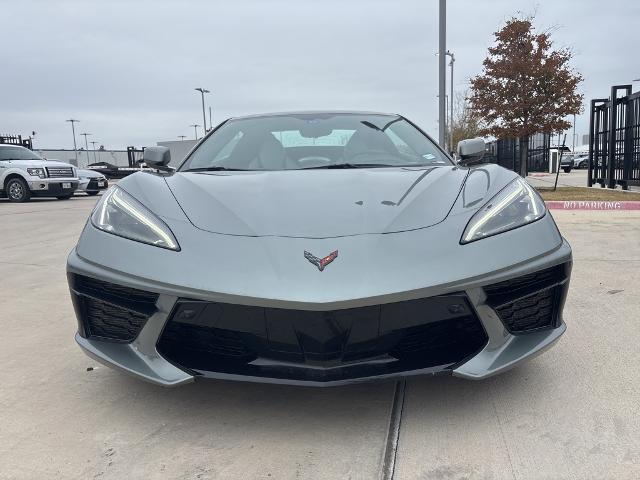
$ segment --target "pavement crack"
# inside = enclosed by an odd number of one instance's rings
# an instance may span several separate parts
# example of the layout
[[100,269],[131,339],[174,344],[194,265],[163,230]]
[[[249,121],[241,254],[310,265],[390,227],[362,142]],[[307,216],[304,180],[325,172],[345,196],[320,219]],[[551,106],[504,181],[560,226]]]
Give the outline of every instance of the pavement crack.
[[517,480],[517,477],[510,450],[504,432],[501,420],[499,416],[498,411],[495,400],[491,394],[491,400],[494,411],[495,416],[497,421],[500,432],[502,442],[506,451],[513,479]]
[[394,478],[397,452],[399,441],[400,432],[406,385],[406,380],[397,381],[395,386],[393,400],[390,415],[382,467],[380,475],[380,480],[391,480]]

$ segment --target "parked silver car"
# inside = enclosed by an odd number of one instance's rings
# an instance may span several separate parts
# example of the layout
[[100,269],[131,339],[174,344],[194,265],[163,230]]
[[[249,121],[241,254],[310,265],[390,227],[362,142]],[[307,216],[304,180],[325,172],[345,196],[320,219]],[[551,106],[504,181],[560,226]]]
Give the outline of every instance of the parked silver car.
[[99,192],[108,188],[108,181],[105,175],[94,170],[86,169],[78,169],[77,171],[79,182],[77,193],[85,193],[92,196],[98,194]]
[[102,195],[67,263],[68,278],[78,322],[77,341],[89,356],[159,385],[176,386],[200,377],[323,386],[418,374],[450,374],[469,379],[482,379],[506,370],[552,346],[566,330],[562,315],[572,265],[571,251],[539,195],[517,174],[494,164],[478,164],[485,150],[483,139],[461,142],[458,165],[413,123],[398,115],[349,112],[302,112],[229,119],[202,140],[175,172],[168,168],[170,154],[164,146],[145,149],[145,163],[161,172],[139,172],[125,178]]

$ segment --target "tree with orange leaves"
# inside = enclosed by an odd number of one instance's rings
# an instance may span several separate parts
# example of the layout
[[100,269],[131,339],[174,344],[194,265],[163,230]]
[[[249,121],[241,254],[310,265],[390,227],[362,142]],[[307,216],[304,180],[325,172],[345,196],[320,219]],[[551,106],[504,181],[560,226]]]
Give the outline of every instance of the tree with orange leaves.
[[471,80],[470,108],[482,123],[481,133],[499,138],[518,138],[520,145],[520,175],[527,176],[527,155],[529,136],[536,133],[556,133],[570,128],[571,124],[565,117],[582,112],[583,96],[576,89],[583,80],[582,75],[570,67],[572,52],[567,48],[554,50],[549,32],[537,33],[532,23],[533,18],[520,18],[512,17],[495,35],[496,44],[488,50],[488,57],[484,60],[482,73]]

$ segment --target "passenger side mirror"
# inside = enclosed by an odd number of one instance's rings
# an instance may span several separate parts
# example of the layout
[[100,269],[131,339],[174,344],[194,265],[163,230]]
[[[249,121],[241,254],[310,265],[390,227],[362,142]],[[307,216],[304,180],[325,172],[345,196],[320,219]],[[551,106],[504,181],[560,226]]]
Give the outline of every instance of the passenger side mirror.
[[483,138],[478,137],[471,139],[466,139],[459,142],[457,148],[457,152],[459,159],[458,163],[461,165],[469,165],[481,161],[485,153],[485,143]]
[[162,146],[156,146],[154,147],[148,147],[144,149],[143,156],[143,160],[148,167],[155,168],[160,170],[169,171],[173,170],[168,166],[171,160],[171,157],[169,148]]

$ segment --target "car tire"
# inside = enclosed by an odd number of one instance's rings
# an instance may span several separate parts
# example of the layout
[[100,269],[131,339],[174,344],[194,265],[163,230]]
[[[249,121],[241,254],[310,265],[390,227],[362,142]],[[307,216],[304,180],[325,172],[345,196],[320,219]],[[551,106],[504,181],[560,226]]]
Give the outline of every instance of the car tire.
[[90,196],[94,196],[98,195],[99,191],[89,191],[85,193]]
[[59,200],[66,200],[70,199],[72,195],[65,195],[63,196],[57,196],[56,198]]
[[21,203],[29,201],[31,197],[31,192],[28,187],[27,183],[23,178],[15,177],[17,178],[12,178],[6,183],[5,188],[6,193],[9,201],[16,203]]
[[571,168],[569,167],[564,167],[563,170],[565,173],[569,173],[571,172]]

